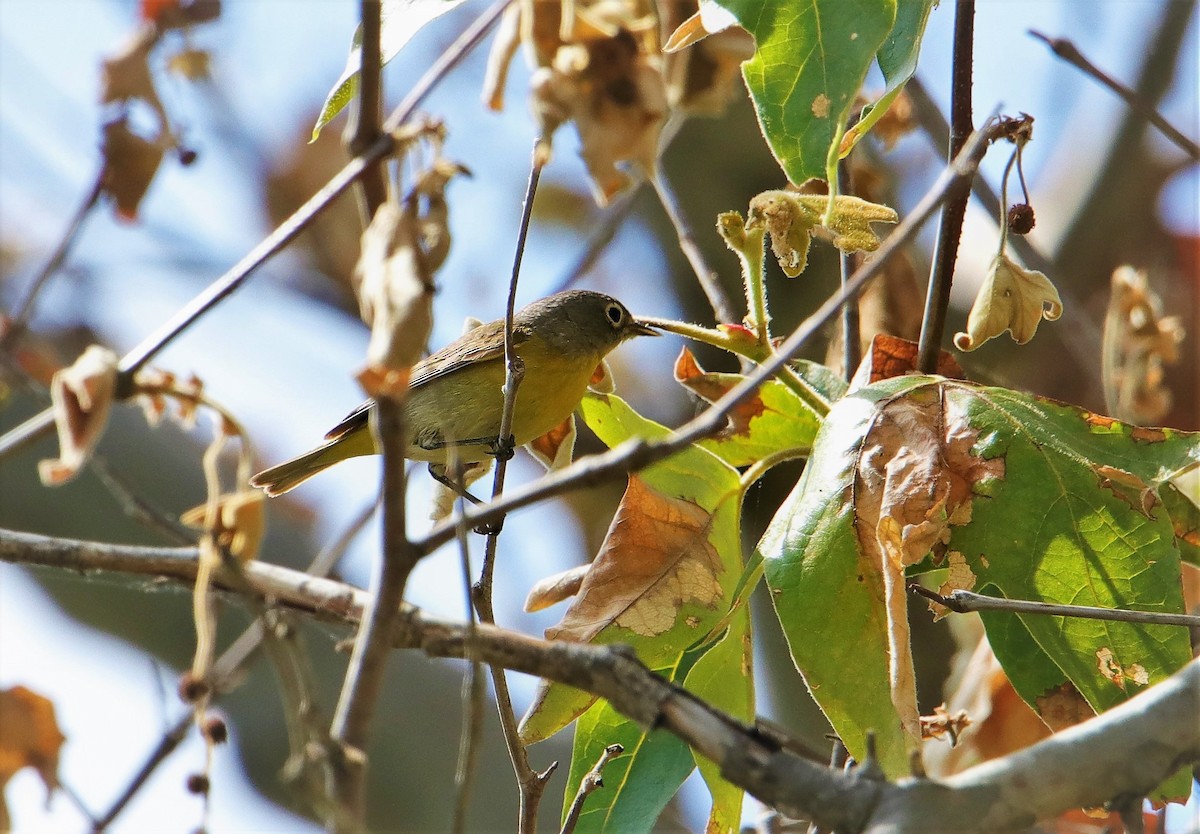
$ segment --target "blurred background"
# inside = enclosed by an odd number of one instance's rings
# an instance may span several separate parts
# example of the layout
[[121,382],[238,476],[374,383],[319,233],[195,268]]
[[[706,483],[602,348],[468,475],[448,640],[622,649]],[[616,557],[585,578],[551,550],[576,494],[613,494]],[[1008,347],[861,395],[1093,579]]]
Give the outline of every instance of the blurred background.
[[[1200,64],[1195,3],[990,0],[977,7],[975,121],[996,109],[1037,119],[1023,163],[1038,221],[1029,241],[1050,260],[1067,312],[1020,349],[1005,336],[960,359],[972,378],[1029,390],[1104,412],[1098,343],[1113,269],[1124,262],[1146,269],[1167,314],[1181,316],[1187,337],[1163,381],[1174,397],[1160,424],[1199,430],[1197,325],[1200,175],[1182,152],[1132,115],[1117,98],[1057,59],[1025,30],[1069,38],[1108,73],[1140,89],[1188,136],[1200,137]],[[0,432],[44,408],[47,376],[95,341],[123,354],[236,261],[343,165],[342,117],[308,144],[316,114],[346,59],[358,9],[350,0],[233,0],[215,21],[166,39],[151,59],[164,108],[195,162],[166,158],[132,222],[103,205],[89,214],[71,252],[36,300],[28,332],[7,349],[0,378]],[[111,576],[82,576],[2,565],[0,569],[0,688],[22,684],[52,699],[65,736],[59,777],[94,814],[106,809],[183,710],[174,692],[179,673],[189,665],[194,640],[190,596],[175,587]],[[352,375],[361,365],[368,336],[348,287],[360,226],[352,198],[339,205],[152,363],[184,377],[192,374],[247,426],[260,464],[272,464],[308,448],[362,398]],[[132,0],[8,0],[0,5],[0,308],[16,311],[95,180],[105,108],[98,103],[100,65],[137,30],[140,5]],[[421,108],[447,124],[446,154],[474,172],[449,186],[453,247],[438,277],[434,346],[456,338],[466,316],[501,316],[532,141],[526,63],[514,61],[504,113],[491,113],[479,103],[487,42],[439,85]],[[0,463],[0,527],[113,542],[163,544],[161,534],[128,518],[106,479],[114,479],[172,517],[205,498],[199,459],[212,425],[185,432],[169,421],[150,430],[138,408],[118,405],[95,466],[67,486],[48,490],[37,479],[36,462],[55,453],[51,439]],[[460,665],[397,652],[377,719],[371,769],[371,826],[380,831],[444,830],[449,823],[459,731]],[[661,162],[709,262],[736,299],[740,293],[737,263],[714,232],[715,216],[783,183],[739,83],[723,116],[687,121]],[[233,744],[216,752],[210,828],[214,831],[315,831],[278,779],[288,748],[272,671],[260,661],[217,709],[229,718]],[[500,544],[495,609],[498,623],[536,635],[559,619],[561,608],[526,616],[520,606],[533,581],[592,558],[622,493],[612,484],[526,510],[508,520]],[[712,323],[712,315],[653,191],[644,188],[611,245],[577,284],[618,296],[636,313]],[[561,129],[537,199],[518,299],[522,304],[559,289],[606,211],[594,205],[573,128]],[[301,569],[371,504],[378,486],[376,460],[346,462],[269,507],[270,532],[260,558]],[[110,829],[117,832],[191,832],[200,821],[201,801],[185,790],[186,775],[203,769],[203,745],[192,737],[165,763]],[[670,378],[678,338],[633,341],[611,358],[619,393],[652,418],[677,426],[698,408]],[[757,605],[759,710],[820,746],[825,729],[764,607]],[[863,151],[880,198],[905,214],[941,171],[943,154],[919,128],[886,151],[871,138]],[[494,716],[489,712],[470,822],[474,830],[511,830],[517,793]],[[786,333],[837,286],[837,259],[820,244],[804,277],[789,281],[770,263],[768,283],[776,333]],[[486,4],[472,0],[423,29],[384,71],[388,109]],[[6,790],[16,832],[85,830],[86,820],[61,792],[48,804],[37,776],[26,769]],[[959,330],[997,244],[997,223],[973,201],[961,249],[949,333]],[[457,557],[447,551],[421,562],[409,586],[413,603],[458,620],[465,614]],[[298,632],[318,681],[318,709],[332,710],[345,662],[342,630],[301,621]],[[932,14],[917,75],[932,99],[947,111],[953,3]],[[914,612],[922,706],[936,705],[954,643],[949,630]],[[775,470],[747,497],[746,544],[751,547],[799,474],[796,466]],[[696,777],[662,818],[662,830],[702,829],[708,808]],[[373,521],[354,539],[336,574],[364,586],[379,534]],[[209,52],[210,79],[191,82],[166,70],[168,56],[186,47]],[[933,225],[909,254],[917,284],[925,285]],[[532,748],[534,767],[569,758],[568,738]],[[223,608],[221,635],[227,642],[249,621],[235,602]],[[562,776],[547,791],[541,824],[556,829]],[[423,470],[413,477],[411,507],[429,506],[430,485]],[[541,467],[519,454],[509,483],[537,478]],[[1007,152],[989,154],[982,174],[996,189]],[[518,711],[528,703],[535,681],[512,676]],[[725,357],[699,350],[706,367],[733,369]],[[600,448],[585,435],[576,454]],[[428,524],[417,510],[411,532]]]

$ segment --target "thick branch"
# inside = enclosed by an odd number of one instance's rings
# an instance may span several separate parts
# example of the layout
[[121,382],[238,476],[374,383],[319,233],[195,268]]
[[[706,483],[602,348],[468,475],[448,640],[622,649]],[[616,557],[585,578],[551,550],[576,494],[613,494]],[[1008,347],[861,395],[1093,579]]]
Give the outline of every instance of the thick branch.
[[[898,834],[902,832],[998,832],[1015,830],[1074,807],[1097,806],[1120,796],[1143,795],[1182,766],[1200,759],[1200,659],[1120,706],[1017,753],[978,766],[939,782],[909,778],[895,784],[863,779],[815,764],[649,671],[628,648],[541,640],[483,624],[475,629],[430,617],[405,605],[395,637],[395,646],[420,649],[432,657],[462,657],[469,652],[480,661],[567,684],[606,698],[621,713],[647,727],[666,729],[721,766],[724,777],[787,815],[812,819],[823,827],[866,834]],[[80,570],[104,569],[193,580],[197,568],[195,549],[125,547],[0,531],[0,560]],[[244,573],[260,592],[274,597],[282,604],[349,623],[356,622],[367,596],[356,588],[272,565],[250,563]]]

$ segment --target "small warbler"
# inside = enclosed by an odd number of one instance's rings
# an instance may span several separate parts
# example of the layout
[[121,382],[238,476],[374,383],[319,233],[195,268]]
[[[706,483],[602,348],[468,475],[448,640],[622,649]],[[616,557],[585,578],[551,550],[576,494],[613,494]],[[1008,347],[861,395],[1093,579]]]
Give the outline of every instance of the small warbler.
[[[620,301],[598,292],[564,291],[532,303],[515,314],[513,322],[513,348],[525,364],[525,374],[517,393],[512,424],[512,445],[525,445],[562,423],[578,405],[603,357],[628,338],[641,335],[658,336],[658,332],[635,319]],[[499,320],[477,327],[413,367],[403,409],[408,459],[429,463],[434,476],[443,481],[451,447],[459,463],[476,463],[496,454],[503,405],[504,361],[504,320]],[[272,496],[280,495],[333,464],[352,457],[377,453],[369,427],[374,401],[369,401],[356,409],[326,434],[326,442],[313,450],[255,475],[249,482]]]

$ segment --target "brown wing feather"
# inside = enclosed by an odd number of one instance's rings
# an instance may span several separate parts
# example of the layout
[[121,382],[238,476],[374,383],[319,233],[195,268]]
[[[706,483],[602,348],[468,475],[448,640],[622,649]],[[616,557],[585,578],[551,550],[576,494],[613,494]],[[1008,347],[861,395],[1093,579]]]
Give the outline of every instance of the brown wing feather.
[[[409,383],[410,390],[418,388],[467,366],[502,356],[504,349],[503,337],[504,323],[502,319],[479,326],[420,362],[413,368]],[[324,436],[326,440],[334,440],[367,425],[373,401],[368,400],[350,413]],[[513,335],[514,346],[525,342],[529,336],[528,330],[520,325],[515,325]]]

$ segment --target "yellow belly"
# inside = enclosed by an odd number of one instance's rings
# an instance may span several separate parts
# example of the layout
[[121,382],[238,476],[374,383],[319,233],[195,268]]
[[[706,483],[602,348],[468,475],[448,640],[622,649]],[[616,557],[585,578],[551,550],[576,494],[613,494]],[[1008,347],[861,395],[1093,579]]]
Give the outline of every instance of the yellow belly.
[[[503,404],[504,363],[501,358],[466,367],[411,391],[405,409],[410,445],[406,456],[414,460],[436,463],[447,462],[446,447],[429,448],[437,444],[453,444],[460,462],[485,461],[490,455],[490,443],[499,433]],[[516,445],[525,445],[563,422],[577,407],[600,360],[593,356],[571,359],[532,345],[524,345],[518,352],[525,362],[527,372],[517,392],[513,421],[513,433]]]

